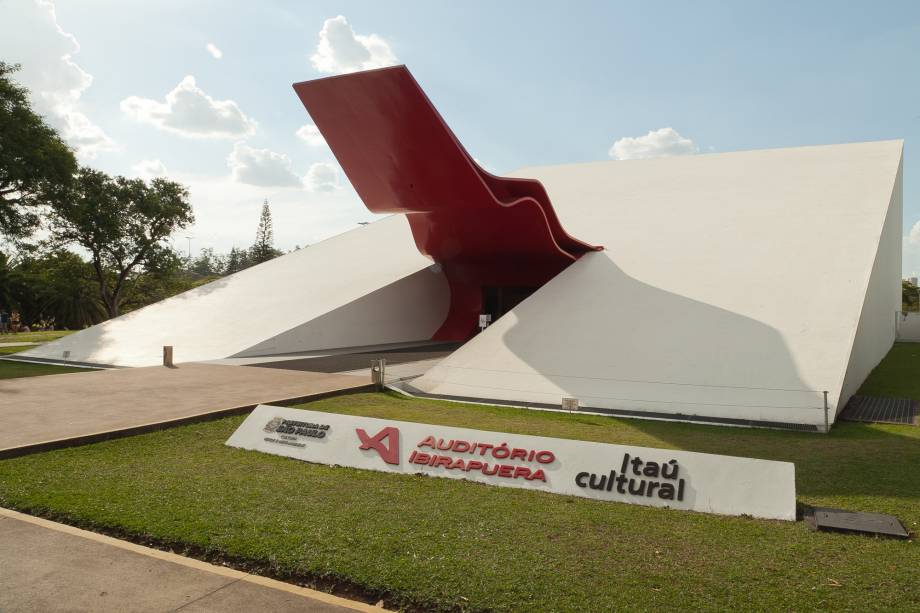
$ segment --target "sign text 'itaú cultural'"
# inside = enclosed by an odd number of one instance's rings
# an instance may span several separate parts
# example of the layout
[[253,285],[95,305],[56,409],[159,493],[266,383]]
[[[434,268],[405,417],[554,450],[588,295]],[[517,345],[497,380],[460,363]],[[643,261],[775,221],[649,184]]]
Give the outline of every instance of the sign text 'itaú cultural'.
[[647,448],[477,430],[260,405],[252,412],[228,440],[227,445],[318,463],[397,473],[466,479],[478,482],[602,500],[740,516],[795,520],[794,465],[790,463],[654,448]]

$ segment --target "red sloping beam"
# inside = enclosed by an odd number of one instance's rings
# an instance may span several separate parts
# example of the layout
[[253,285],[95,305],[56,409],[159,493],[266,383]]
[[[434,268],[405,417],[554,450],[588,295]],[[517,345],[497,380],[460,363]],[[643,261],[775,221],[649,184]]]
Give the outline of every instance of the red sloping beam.
[[586,252],[600,249],[569,236],[562,227],[543,187],[537,180],[501,178],[490,174],[473,161],[404,65],[308,81],[293,85],[295,90],[365,205],[374,213],[406,213],[418,249],[443,267],[452,295],[449,315],[434,338],[440,340],[465,340],[475,331],[481,306],[482,286],[541,286]]

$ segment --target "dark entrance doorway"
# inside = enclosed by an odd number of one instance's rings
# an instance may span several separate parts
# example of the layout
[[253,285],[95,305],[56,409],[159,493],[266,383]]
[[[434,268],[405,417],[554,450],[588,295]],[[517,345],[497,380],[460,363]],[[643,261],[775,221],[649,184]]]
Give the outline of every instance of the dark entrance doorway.
[[491,315],[492,323],[500,317],[512,309],[536,291],[539,287],[507,286],[487,286],[482,288],[482,312]]

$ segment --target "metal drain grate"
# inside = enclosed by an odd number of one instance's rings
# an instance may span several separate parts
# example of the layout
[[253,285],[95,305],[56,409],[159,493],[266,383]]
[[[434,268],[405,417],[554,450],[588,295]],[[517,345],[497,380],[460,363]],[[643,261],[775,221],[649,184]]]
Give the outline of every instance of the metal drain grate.
[[918,421],[918,403],[912,399],[902,398],[863,396],[853,396],[840,415],[840,419],[847,421],[917,425]]
[[885,536],[902,539],[909,539],[909,533],[895,516],[875,513],[853,512],[829,508],[813,508],[812,527],[817,530],[859,533]]

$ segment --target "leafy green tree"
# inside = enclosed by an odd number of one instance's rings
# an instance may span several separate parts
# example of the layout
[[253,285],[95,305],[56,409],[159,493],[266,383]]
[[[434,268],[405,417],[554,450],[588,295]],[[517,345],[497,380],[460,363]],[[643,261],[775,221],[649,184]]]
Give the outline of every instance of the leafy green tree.
[[906,280],[902,280],[902,311],[916,311],[920,310],[920,291],[917,286]]
[[223,272],[228,275],[233,274],[251,266],[249,254],[247,250],[233,247],[229,253],[226,260],[226,264]]
[[13,310],[14,303],[13,296],[13,282],[12,267],[8,256],[4,253],[0,251],[0,311],[4,311],[9,312]]
[[43,306],[43,297],[46,292],[46,281],[38,264],[30,257],[20,259],[11,269],[9,277],[9,311],[19,311],[20,323],[31,327],[46,317]]
[[8,310],[17,310],[20,314],[20,321],[27,326],[48,325],[60,328],[77,329],[97,323],[106,317],[96,293],[91,266],[74,253],[64,250],[40,255],[26,254],[8,272],[9,282],[8,286],[9,302],[5,305]]
[[267,199],[265,200],[262,207],[259,224],[257,230],[255,243],[249,251],[250,266],[265,262],[281,255],[280,251],[274,248],[273,237],[273,231],[271,214]]
[[223,274],[227,265],[225,257],[215,253],[212,248],[203,248],[196,257],[191,260],[188,269],[190,273],[200,277],[208,277],[219,276]]
[[12,238],[20,238],[30,235],[39,223],[37,207],[54,203],[64,195],[77,167],[73,153],[54,130],[31,107],[27,89],[15,82],[10,76],[20,68],[0,61],[0,233]]
[[50,254],[46,258],[47,271],[45,278],[46,282],[42,298],[43,319],[57,328],[80,329],[104,321],[106,313],[97,295],[91,265],[69,250]]
[[186,259],[173,249],[163,248],[157,252],[156,261],[149,261],[145,263],[144,274],[135,275],[129,278],[125,299],[121,306],[122,312],[128,312],[160,301],[193,288],[197,284],[196,279],[186,271]]
[[118,317],[121,305],[139,275],[154,274],[172,262],[170,254],[175,255],[167,241],[172,234],[192,223],[194,219],[186,188],[179,184],[159,177],[148,183],[140,179],[113,178],[102,172],[86,168],[81,168],[65,198],[54,204],[50,216],[50,243],[54,246],[77,245],[88,252],[102,303],[109,317]]

